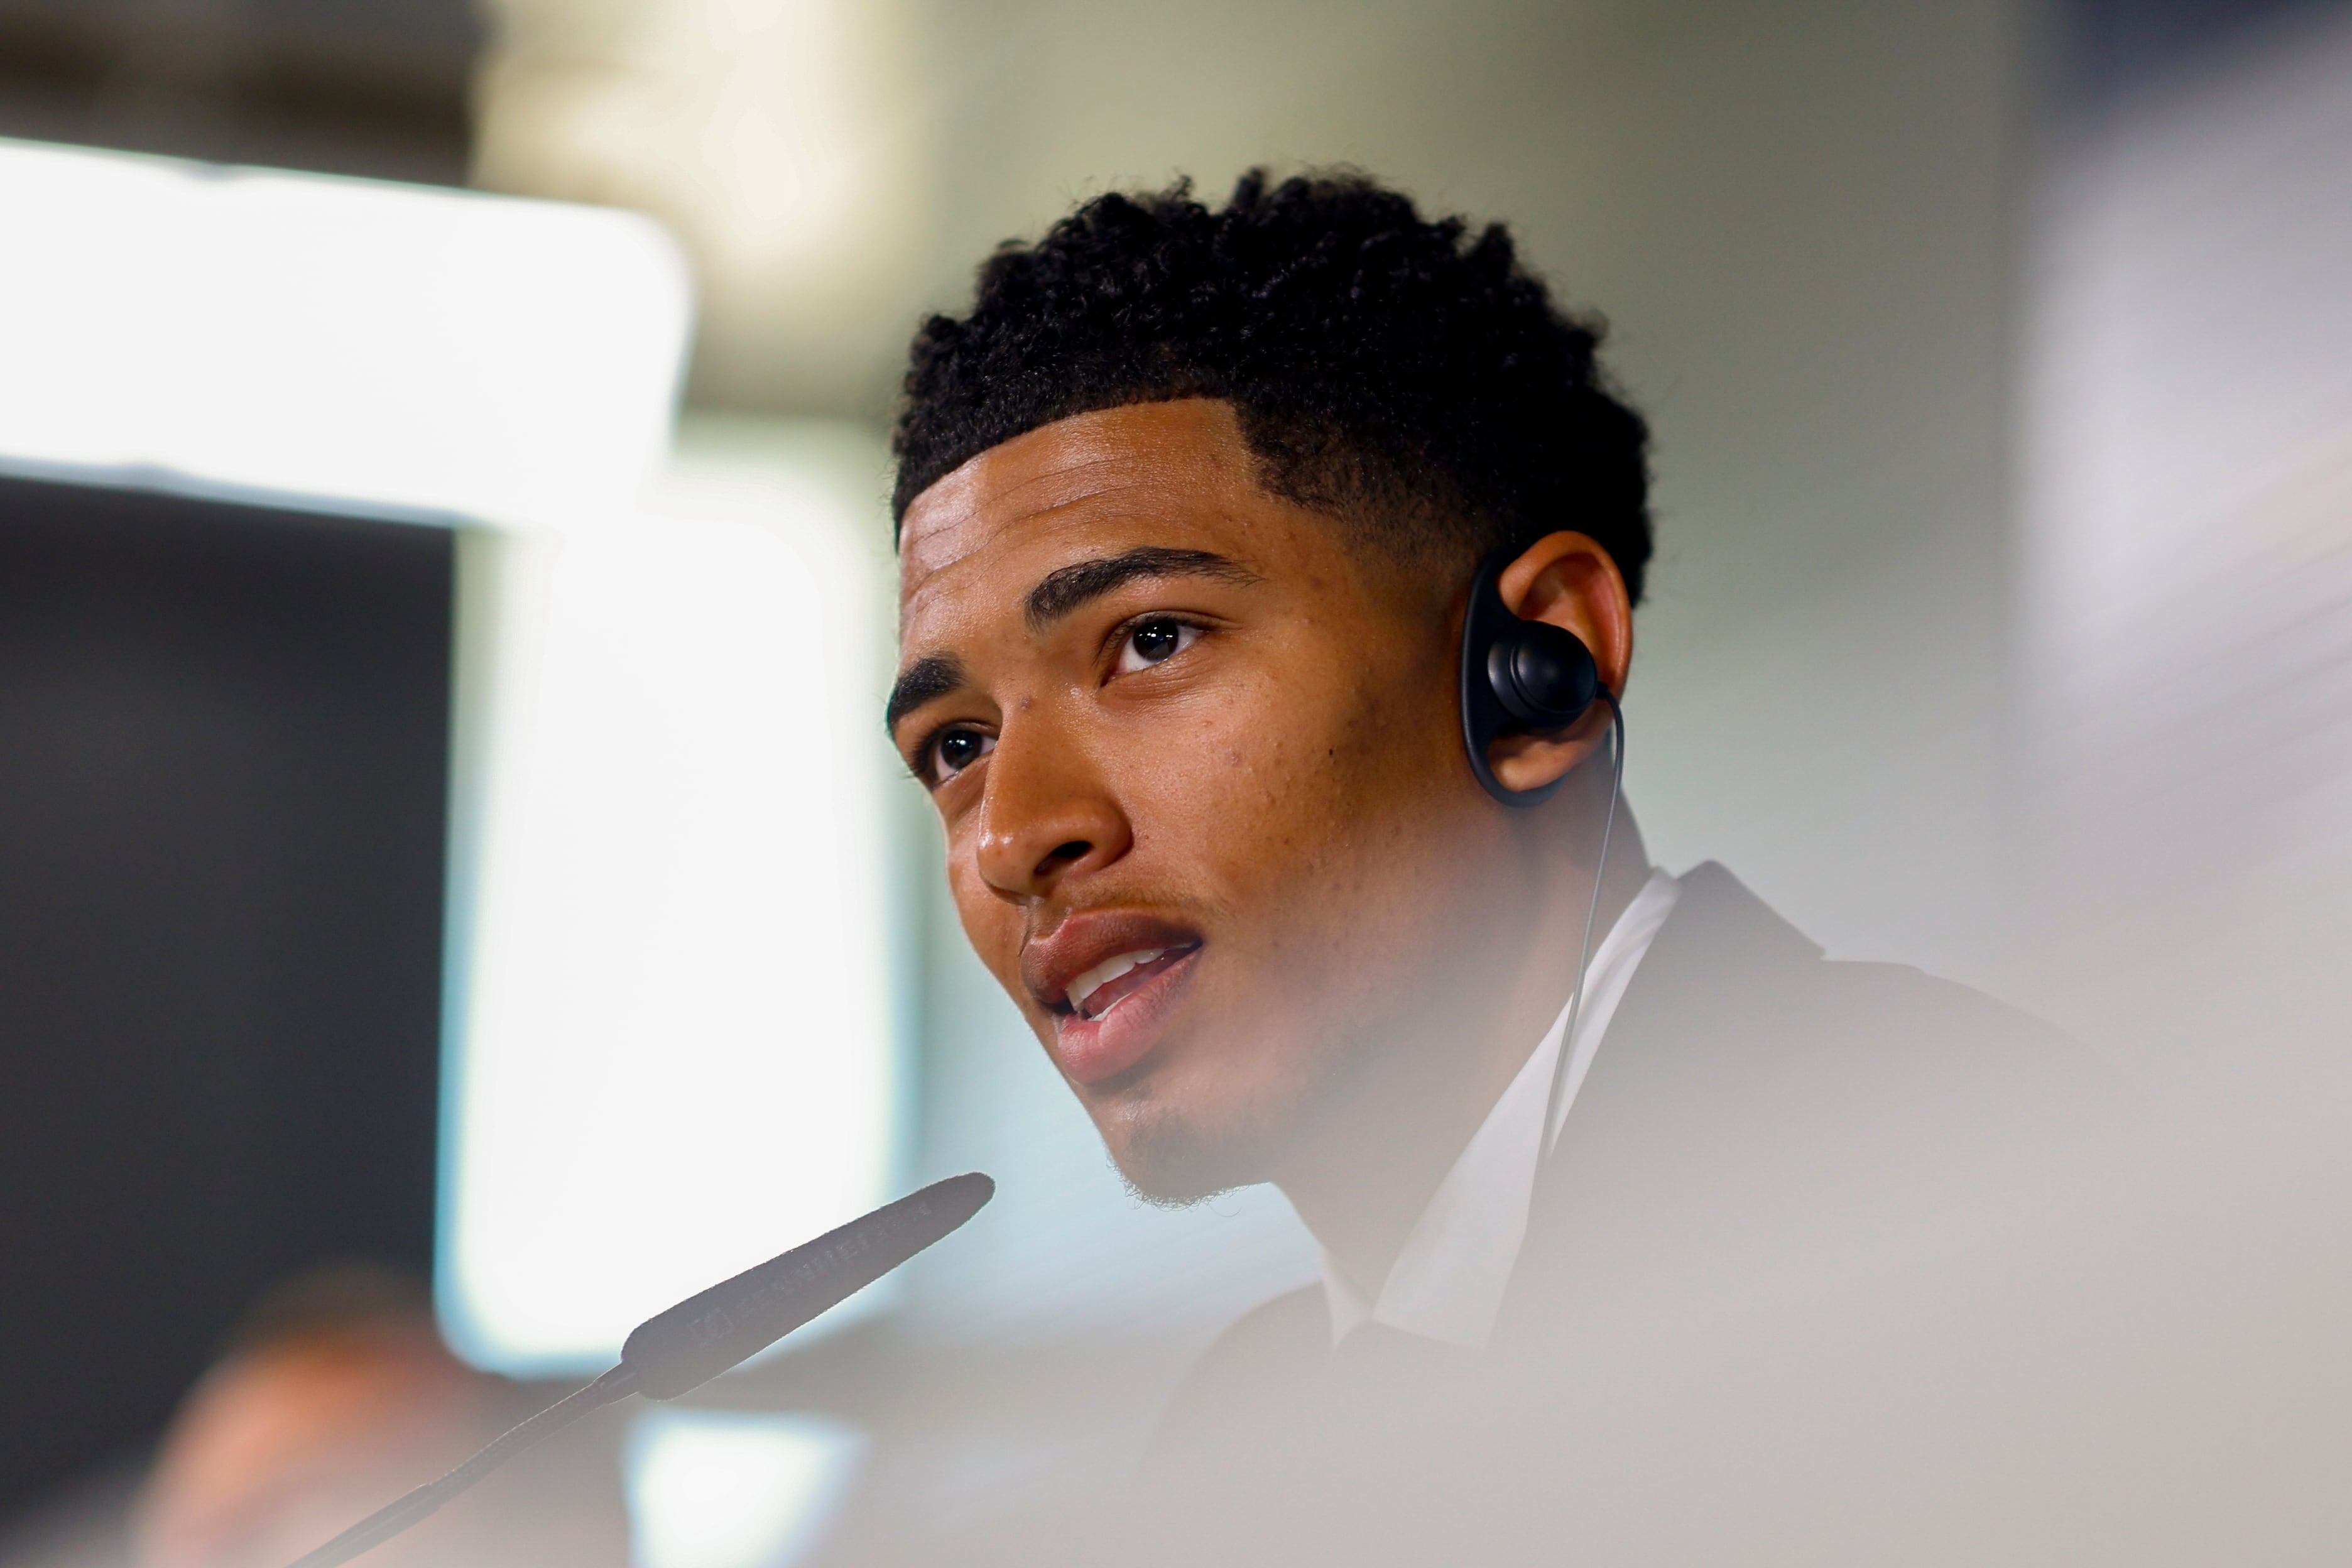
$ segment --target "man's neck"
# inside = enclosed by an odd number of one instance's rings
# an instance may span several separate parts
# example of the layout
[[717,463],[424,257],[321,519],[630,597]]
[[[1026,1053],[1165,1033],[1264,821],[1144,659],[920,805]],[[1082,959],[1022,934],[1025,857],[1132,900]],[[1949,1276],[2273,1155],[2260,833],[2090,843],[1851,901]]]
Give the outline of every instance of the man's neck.
[[1388,1068],[1330,1114],[1275,1178],[1345,1277],[1373,1300],[1439,1184],[1570,999],[1589,912],[1596,948],[1651,874],[1645,848],[1629,811],[1620,805],[1595,912],[1591,860],[1561,868],[1511,963],[1491,977],[1492,1005],[1469,1015],[1462,1036],[1392,1054]]

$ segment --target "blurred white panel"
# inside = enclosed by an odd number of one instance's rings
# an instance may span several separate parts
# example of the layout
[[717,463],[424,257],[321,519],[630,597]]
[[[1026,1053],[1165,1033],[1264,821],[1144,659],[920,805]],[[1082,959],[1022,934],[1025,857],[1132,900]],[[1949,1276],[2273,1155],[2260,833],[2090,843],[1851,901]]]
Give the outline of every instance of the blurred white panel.
[[8,364],[0,383],[0,458],[104,469],[152,469],[210,484],[452,513],[507,523],[555,523],[632,502],[665,452],[692,307],[677,249],[650,221],[608,210],[0,141],[0,209],[8,215],[0,256],[0,334]]
[[866,437],[809,444],[685,440],[668,478],[640,515],[561,535],[469,536],[461,561],[461,698],[450,1028],[441,1290],[444,1321],[464,1354],[503,1371],[587,1370],[611,1362],[629,1327],[668,1304],[860,1213],[890,1194],[899,1097],[898,992],[887,928],[893,868],[884,784],[894,763],[878,723],[887,651],[879,448]]
[[626,1458],[626,1489],[637,1568],[787,1568],[814,1543],[853,1477],[864,1441],[855,1430],[814,1417],[664,1408],[644,1414],[632,1428]]

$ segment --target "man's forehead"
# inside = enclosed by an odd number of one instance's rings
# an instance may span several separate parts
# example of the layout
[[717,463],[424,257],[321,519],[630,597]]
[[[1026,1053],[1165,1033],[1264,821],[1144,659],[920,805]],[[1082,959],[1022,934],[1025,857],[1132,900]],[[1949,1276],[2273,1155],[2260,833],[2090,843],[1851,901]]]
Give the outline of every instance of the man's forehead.
[[1193,399],[1120,407],[1076,416],[1034,430],[980,454],[920,493],[908,507],[900,534],[901,604],[909,606],[933,579],[999,551],[1046,544],[1059,533],[1089,532],[1126,516],[1168,521],[1200,513],[1204,487],[1249,478],[1248,457],[1229,404]]

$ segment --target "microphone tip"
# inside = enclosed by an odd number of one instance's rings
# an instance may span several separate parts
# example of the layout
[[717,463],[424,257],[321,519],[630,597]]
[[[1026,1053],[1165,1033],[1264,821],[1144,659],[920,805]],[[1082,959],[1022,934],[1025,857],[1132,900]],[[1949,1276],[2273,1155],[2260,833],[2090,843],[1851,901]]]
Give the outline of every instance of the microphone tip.
[[932,1184],[919,1194],[933,1197],[950,1209],[961,1211],[961,1217],[955,1223],[960,1225],[992,1199],[997,1186],[992,1178],[982,1173],[974,1172],[944,1179]]

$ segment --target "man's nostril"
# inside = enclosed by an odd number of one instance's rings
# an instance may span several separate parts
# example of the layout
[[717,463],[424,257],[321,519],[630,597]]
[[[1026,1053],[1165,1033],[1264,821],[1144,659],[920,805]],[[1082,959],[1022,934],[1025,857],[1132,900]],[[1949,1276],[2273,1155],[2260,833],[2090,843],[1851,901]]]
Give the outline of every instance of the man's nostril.
[[1043,863],[1046,867],[1074,863],[1082,858],[1089,852],[1092,847],[1089,842],[1081,840],[1071,840],[1059,845],[1047,854]]

